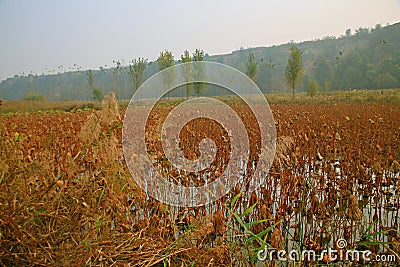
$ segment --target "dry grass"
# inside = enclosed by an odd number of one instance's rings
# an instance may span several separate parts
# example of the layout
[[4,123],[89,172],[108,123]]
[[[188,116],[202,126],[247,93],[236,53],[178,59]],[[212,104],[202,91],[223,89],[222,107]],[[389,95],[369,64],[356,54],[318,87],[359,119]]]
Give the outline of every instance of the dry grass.
[[24,100],[16,101],[4,101],[3,99],[3,103],[0,107],[0,114],[11,115],[17,113],[17,114],[32,113],[43,113],[68,112],[80,110],[97,110],[101,109],[101,105],[99,102],[79,101],[50,102],[46,101],[28,101]]
[[[378,254],[393,251],[399,253],[399,221],[398,217],[400,157],[400,108],[398,103],[380,103],[338,103],[330,105],[298,104],[272,104],[279,140],[277,157],[262,189],[254,194],[241,196],[233,210],[228,205],[239,192],[235,190],[216,203],[203,208],[183,209],[173,208],[149,199],[134,182],[121,156],[121,116],[113,103],[101,111],[54,114],[29,114],[1,116],[0,137],[0,266],[249,266],[256,246],[249,242],[243,229],[232,217],[232,211],[240,214],[255,203],[255,208],[242,219],[247,222],[264,219],[268,221],[250,228],[255,233],[259,233],[274,224],[279,223],[267,236],[267,242],[273,246],[292,245],[320,249],[340,238],[346,238],[352,248],[367,248]],[[158,108],[160,114],[168,112],[171,107],[167,106]],[[391,241],[387,246],[374,241]]]

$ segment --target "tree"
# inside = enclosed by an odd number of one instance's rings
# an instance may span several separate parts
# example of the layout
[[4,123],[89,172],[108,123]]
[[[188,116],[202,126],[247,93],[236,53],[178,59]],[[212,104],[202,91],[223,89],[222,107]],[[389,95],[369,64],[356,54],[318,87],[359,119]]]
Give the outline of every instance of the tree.
[[125,92],[121,91],[124,90],[119,86],[120,82],[120,74],[122,71],[123,65],[122,67],[122,62],[119,60],[113,60],[113,63],[117,64],[115,65],[117,66],[112,69],[113,77],[112,89],[119,97],[120,98],[125,98]]
[[345,33],[346,37],[350,37],[351,35],[351,29],[346,29]]
[[379,81],[379,85],[380,89],[384,88],[384,77],[386,77],[382,74],[384,74],[385,60],[385,48],[387,44],[387,41],[384,39],[380,39],[381,53],[380,58],[380,73],[379,77],[380,77]]
[[[273,90],[275,83],[275,76],[274,74],[276,66],[273,62],[271,57],[265,65],[267,69],[267,78],[268,92],[273,92]],[[268,70],[269,68],[269,72]]]
[[320,85],[321,84],[323,83],[325,79],[332,80],[333,74],[331,66],[327,59],[324,57],[319,57],[316,61],[316,62],[314,70],[314,77]]
[[[199,80],[203,80],[206,78],[205,75],[204,52],[203,50],[198,49],[197,48],[193,54],[192,61],[194,62],[193,67],[193,79],[199,81]],[[204,90],[205,83],[201,82],[194,82],[193,87],[194,90],[199,97],[200,93]]]
[[306,93],[312,97],[314,97],[318,92],[318,86],[319,88],[317,81],[313,78],[312,77],[309,81],[307,88]]
[[254,81],[254,79],[257,73],[258,67],[257,63],[255,63],[254,56],[254,55],[251,51],[248,57],[248,60],[246,74],[250,79]]
[[36,82],[37,78],[37,74],[33,75],[32,73],[28,75],[29,85],[30,85],[29,87],[32,92],[35,93],[36,89],[36,84],[37,86]]
[[335,90],[337,90],[342,89],[343,85],[343,78],[344,74],[343,71],[344,69],[342,65],[343,65],[343,62],[341,61],[343,54],[343,50],[342,52],[340,49],[339,54],[335,59],[336,59],[335,68],[336,68],[335,73],[336,86]]
[[[174,58],[172,54],[172,52],[166,50],[161,52],[157,60],[158,69],[161,71],[169,68],[170,67],[174,66]],[[167,88],[167,86],[171,86],[174,81],[176,76],[175,69],[176,68],[172,68],[167,71],[163,72],[164,82],[164,92]],[[168,95],[169,97],[169,92]]]
[[97,88],[93,88],[92,92],[93,94],[94,99],[100,101],[102,101],[104,96],[103,95],[103,91],[102,93],[101,89]]
[[394,77],[389,73],[385,72],[385,73],[379,73],[376,79],[380,89],[387,88],[397,88],[398,86],[398,82],[396,78]]
[[329,84],[327,79],[325,79],[323,83],[322,89],[322,93],[326,93],[329,89]]
[[288,84],[292,89],[293,95],[294,99],[296,87],[300,82],[302,78],[303,72],[302,53],[299,48],[298,48],[293,44],[290,49],[290,53],[287,65],[285,74],[286,80]]
[[134,93],[135,93],[139,87],[143,82],[145,77],[145,72],[147,61],[143,58],[139,58],[131,61],[132,65],[129,65],[129,73],[132,83],[133,94]]
[[307,92],[307,87],[310,80],[311,79],[309,75],[308,74],[304,74],[302,78],[301,86],[300,87],[300,83],[297,89],[298,90],[302,89],[300,90],[306,92]]
[[[182,65],[182,71],[183,77],[186,83],[185,85],[186,93],[187,100],[191,89],[190,81],[191,82],[193,81],[192,66],[191,64],[184,64],[186,65]],[[181,63],[188,63],[192,61],[192,58],[188,50],[185,50],[183,55],[181,57]]]
[[[91,69],[90,68],[87,72],[87,78],[89,86],[89,90],[92,91],[93,91],[94,87],[94,77],[93,73]],[[88,93],[87,96],[87,100],[89,100],[88,97]]]
[[381,30],[382,29],[382,25],[380,24],[376,24],[375,27],[374,31],[375,30]]
[[359,28],[355,30],[355,35],[365,35],[369,33],[370,31],[370,29],[365,27],[359,27]]

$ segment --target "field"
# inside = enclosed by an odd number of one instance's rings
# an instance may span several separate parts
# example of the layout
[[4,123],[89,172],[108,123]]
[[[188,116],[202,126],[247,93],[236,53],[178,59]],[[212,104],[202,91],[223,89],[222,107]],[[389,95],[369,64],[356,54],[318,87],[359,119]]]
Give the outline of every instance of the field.
[[[123,158],[121,140],[122,120],[127,103],[119,103],[120,111],[90,103],[70,103],[4,102],[0,110],[0,265],[5,266],[265,266],[301,266],[330,264],[340,266],[346,264],[365,266],[366,262],[356,261],[344,263],[325,256],[321,260],[278,261],[276,256],[264,262],[257,260],[257,252],[266,246],[270,249],[314,250],[319,253],[328,246],[338,250],[372,250],[372,258],[378,255],[393,255],[390,263],[370,263],[379,266],[397,266],[400,261],[400,228],[399,221],[400,181],[400,90],[380,90],[330,93],[312,98],[305,96],[267,95],[275,121],[278,136],[276,154],[265,184],[255,193],[247,194],[236,188],[215,203],[195,208],[178,208],[164,205],[147,196],[134,182]],[[177,103],[171,100],[158,106],[155,112],[163,118]],[[242,116],[247,112],[234,102],[233,107]],[[344,238],[348,244],[343,249],[336,242]],[[158,147],[156,139],[150,139],[154,148]],[[195,131],[200,126],[193,125]]]

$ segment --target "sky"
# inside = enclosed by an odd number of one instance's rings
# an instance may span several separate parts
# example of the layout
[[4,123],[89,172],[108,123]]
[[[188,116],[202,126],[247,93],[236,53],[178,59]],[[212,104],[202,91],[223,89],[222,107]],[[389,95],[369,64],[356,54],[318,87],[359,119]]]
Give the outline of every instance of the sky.
[[18,74],[38,74],[72,70],[77,68],[92,69],[114,66],[113,61],[118,60],[127,65],[132,59],[143,57],[150,61],[155,60],[162,50],[171,50],[176,59],[187,49],[192,52],[198,47],[210,55],[219,54],[226,54],[242,48],[277,45],[291,41],[297,42],[331,36],[342,36],[346,29],[355,29],[361,27],[373,27],[377,24],[392,24],[400,21],[400,0],[241,0],[204,0],[200,1],[182,0],[128,0],[124,1],[80,0],[57,1],[51,0],[0,0],[0,81]]

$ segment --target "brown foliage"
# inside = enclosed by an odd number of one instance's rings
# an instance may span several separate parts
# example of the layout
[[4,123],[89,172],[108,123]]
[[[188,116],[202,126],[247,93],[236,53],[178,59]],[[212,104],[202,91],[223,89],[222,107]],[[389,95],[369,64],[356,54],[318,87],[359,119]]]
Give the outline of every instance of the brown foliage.
[[[165,261],[171,265],[226,266],[234,264],[227,242],[244,242],[244,231],[233,221],[227,208],[232,200],[241,190],[239,186],[217,203],[198,208],[182,209],[166,206],[148,198],[134,182],[123,161],[121,147],[121,117],[115,108],[103,113],[93,111],[61,114],[21,115],[1,116],[0,138],[0,265],[60,265],[139,266],[159,264]],[[257,202],[256,208],[244,218],[248,221],[267,219],[267,223],[260,224],[253,232],[260,233],[275,222],[282,221],[267,238],[273,247],[280,248],[290,240],[306,247],[322,248],[340,238],[346,238],[350,245],[356,246],[363,227],[371,225],[371,221],[380,221],[370,229],[375,232],[390,229],[391,248],[398,252],[399,236],[399,211],[400,109],[396,104],[338,104],[332,105],[272,105],[278,133],[277,155],[263,187],[253,194],[243,193],[234,209],[239,214]],[[157,121],[169,112],[170,107],[159,107],[155,115],[157,120],[151,125],[149,149],[155,159],[163,156],[159,149],[159,141],[151,135],[157,134]],[[195,140],[201,126],[194,123],[181,134],[185,135],[193,131]],[[160,161],[160,167],[165,169],[170,177],[186,177],[184,173],[171,171]],[[219,135],[220,146],[225,142],[222,129],[216,129],[213,135]],[[195,157],[196,147],[189,144],[187,155]],[[248,112],[237,107],[238,113],[245,117]],[[225,165],[207,171],[222,172]],[[257,148],[256,136],[253,132],[252,143]],[[383,234],[375,237],[383,241]],[[225,150],[221,149],[221,155],[225,155]],[[250,160],[257,160],[253,154]]]

